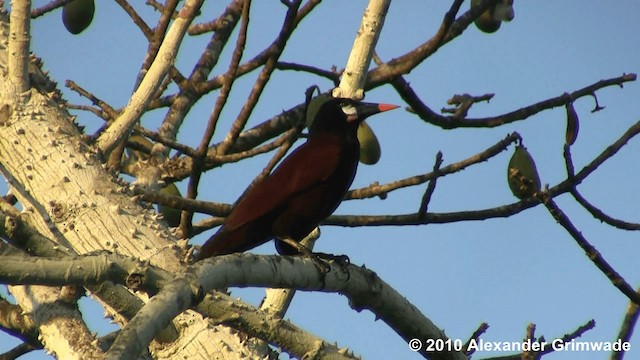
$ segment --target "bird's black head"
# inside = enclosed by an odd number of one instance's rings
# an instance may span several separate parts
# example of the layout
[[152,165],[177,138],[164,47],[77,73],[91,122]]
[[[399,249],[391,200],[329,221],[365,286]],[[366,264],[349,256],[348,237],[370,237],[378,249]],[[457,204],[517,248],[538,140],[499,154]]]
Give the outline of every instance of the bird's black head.
[[370,103],[360,102],[352,99],[342,98],[333,98],[328,97],[318,100],[322,102],[313,104],[313,99],[307,111],[307,121],[310,134],[322,132],[330,132],[354,134],[357,130],[359,124],[368,117],[375,114],[397,108],[397,105]]

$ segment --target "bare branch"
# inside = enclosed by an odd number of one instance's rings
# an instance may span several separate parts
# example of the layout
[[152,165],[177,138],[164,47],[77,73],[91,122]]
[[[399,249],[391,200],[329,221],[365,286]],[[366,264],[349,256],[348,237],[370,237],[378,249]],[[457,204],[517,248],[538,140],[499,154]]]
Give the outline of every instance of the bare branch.
[[29,314],[25,314],[22,308],[18,305],[12,304],[5,299],[0,298],[0,327],[6,332],[21,339],[30,345],[30,349],[38,348],[42,348],[42,343],[38,340],[39,332],[33,320]]
[[216,147],[217,154],[227,154],[233,144],[234,144],[247,122],[275,68],[275,65],[285,48],[286,44],[296,25],[297,10],[301,3],[301,0],[294,0],[288,8],[280,33],[274,43],[274,49],[267,59],[263,68],[246,101],[221,144]]
[[153,31],[153,35],[150,39],[147,53],[137,78],[134,88],[137,88],[149,69],[158,53],[170,21],[178,4],[178,0],[168,0],[164,6],[157,24]]
[[[349,277],[340,266],[331,263],[331,270],[324,275],[319,273],[313,261],[296,257],[286,258],[275,256],[258,256],[247,254],[236,254],[236,255],[216,257],[205,260],[203,265],[196,269],[199,283],[205,290],[237,284],[241,286],[280,287],[342,293],[350,299],[350,306],[358,311],[368,309],[394,329],[397,333],[407,341],[413,338],[425,339],[447,339],[439,328],[434,325],[416,308],[372,272],[363,268],[350,265],[345,269],[349,273]],[[466,359],[462,353],[430,353],[429,358],[433,359],[456,358]],[[240,272],[234,264],[241,259],[243,264]]]
[[40,349],[42,347],[37,347],[29,343],[23,343],[0,355],[0,360],[15,360],[24,355],[34,350]]
[[96,96],[92,93],[86,90],[79,85],[75,82],[71,80],[67,80],[65,83],[66,87],[91,101],[93,105],[98,106],[107,116],[106,120],[114,120],[118,116],[118,112],[113,107]]
[[326,78],[330,80],[337,86],[339,83],[339,76],[340,74],[335,71],[331,70],[324,70],[313,66],[280,61],[276,63],[276,69],[281,70],[290,70],[306,72]]
[[369,198],[377,196],[386,196],[389,192],[406,187],[419,185],[425,182],[432,180],[437,177],[445,176],[463,170],[468,167],[486,161],[492,157],[497,155],[503,151],[511,144],[519,140],[520,136],[518,133],[514,132],[494,145],[477,154],[458,162],[450,164],[444,167],[439,169],[438,173],[432,172],[403,179],[395,181],[391,183],[381,185],[377,184],[363,188],[351,190],[347,194],[346,199],[358,199]]
[[65,5],[65,4],[69,3],[74,0],[53,0],[48,3],[38,8],[34,9],[31,10],[31,18],[34,19]]
[[416,113],[420,118],[429,123],[440,127],[444,129],[450,129],[462,127],[482,127],[491,128],[526,119],[542,111],[565,105],[575,99],[587,96],[591,96],[597,91],[603,88],[611,86],[620,86],[624,83],[636,80],[636,74],[624,74],[618,77],[602,80],[568,94],[564,93],[556,97],[541,101],[536,103],[508,113],[488,118],[460,118],[453,116],[443,116],[436,113],[420,100],[419,96],[414,91],[408,82],[401,77],[396,78],[391,82],[398,93],[411,107],[412,111]]
[[383,27],[386,16],[391,0],[370,0],[366,8],[349,57],[339,85],[332,93],[333,97],[351,98],[362,100],[364,97],[364,88],[367,72],[369,68],[376,44]]
[[[596,325],[595,321],[592,319],[582,325],[572,332],[568,334],[566,334],[560,338],[555,339],[560,340],[564,343],[567,343],[582,336],[586,332],[594,328]],[[547,344],[541,353],[545,354],[550,353],[554,351],[551,344]]]
[[612,217],[608,215],[598,208],[590,203],[584,198],[576,188],[572,188],[570,192],[577,202],[581,205],[595,218],[605,223],[617,228],[624,230],[640,230],[640,223],[633,223],[617,219]]
[[[240,29],[235,48],[228,68],[224,78],[224,82],[209,119],[200,143],[196,151],[196,155],[193,160],[186,198],[195,199],[198,193],[198,186],[202,174],[208,148],[215,131],[220,116],[226,104],[232,88],[235,81],[239,63],[244,52],[247,36],[247,30],[249,22],[249,16],[251,0],[245,0],[242,7],[242,20]],[[192,222],[193,212],[187,211],[183,211],[181,216],[180,229],[181,233],[186,235],[190,233]]]
[[28,74],[29,68],[30,32],[30,18],[31,0],[21,0],[23,1],[11,0],[11,8],[9,28],[8,63],[8,79],[15,87],[15,91],[22,93],[26,92],[30,87]]
[[442,152],[439,151],[436,155],[436,159],[434,164],[432,174],[433,172],[433,179],[429,183],[422,198],[418,212],[422,216],[427,213],[429,204],[434,191],[435,191],[437,180],[439,176],[440,171],[440,167],[443,161],[442,156]]
[[[501,206],[489,209],[448,213],[429,213],[421,218],[417,213],[398,215],[366,216],[334,215],[325,220],[324,224],[354,227],[356,226],[411,225],[434,223],[442,223],[473,220],[484,220],[495,217],[506,217],[538,205],[537,201],[530,198],[513,204]],[[640,132],[640,121],[628,129],[620,138],[603,150],[600,154],[573,177],[554,186],[548,190],[549,197],[554,197],[570,191],[572,187],[581,182],[607,160],[612,157],[632,138]],[[440,171],[444,173],[446,167]],[[416,180],[423,180],[422,176]]]
[[585,252],[587,256],[594,264],[599,269],[606,275],[615,287],[616,287],[632,301],[640,305],[640,293],[636,292],[631,285],[627,282],[622,277],[604,258],[597,250],[582,234],[573,224],[570,220],[551,198],[546,192],[538,192],[535,196],[546,206],[550,213],[559,224],[566,229],[578,244]]
[[[184,81],[178,84],[180,90],[178,94],[171,96],[170,107],[159,130],[159,134],[166,138],[175,139],[179,129],[189,111],[201,96],[205,94],[204,92],[199,92],[198,87],[204,83],[207,77],[219,60],[220,56],[241,16],[244,0],[233,0],[225,9],[218,19],[224,19],[218,29],[212,36],[188,78]],[[222,75],[219,85],[222,86]]]
[[130,17],[134,23],[138,26],[147,39],[151,39],[153,35],[153,31],[151,29],[142,18],[129,3],[125,0],[116,0],[116,1]]
[[489,328],[489,324],[485,322],[482,322],[478,327],[471,336],[467,342],[463,345],[463,349],[465,349],[465,355],[466,355],[470,357],[475,351],[475,349],[467,350],[469,349],[469,345],[473,342],[477,342],[481,335],[485,333],[488,329]]
[[197,13],[202,4],[202,0],[187,0],[180,13],[180,17],[175,21],[169,30],[162,44],[154,61],[141,84],[131,98],[127,106],[113,123],[98,139],[96,143],[99,149],[105,154],[109,154],[124,138],[132,128],[146,109],[148,104],[163,80],[176,56],[179,45],[186,31],[189,24]]
[[[627,307],[626,313],[621,326],[617,339],[619,339],[623,342],[629,342],[632,336],[635,327],[640,316],[640,306],[636,303],[630,302]],[[622,360],[624,356],[625,351],[615,351],[610,355],[610,360]],[[640,288],[636,290],[640,294]]]
[[471,9],[454,21],[454,19],[464,0],[455,0],[446,14],[438,31],[434,36],[424,43],[407,53],[393,59],[368,72],[365,90],[372,89],[392,81],[396,78],[409,72],[438,50],[441,46],[458,37],[475,19],[481,15],[483,11],[496,4],[499,0],[486,0]]

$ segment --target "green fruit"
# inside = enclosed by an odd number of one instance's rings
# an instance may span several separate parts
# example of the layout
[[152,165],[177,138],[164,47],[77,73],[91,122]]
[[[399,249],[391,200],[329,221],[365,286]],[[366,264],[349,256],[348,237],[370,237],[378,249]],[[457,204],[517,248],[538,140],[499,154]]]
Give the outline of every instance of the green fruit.
[[523,199],[533,195],[536,192],[540,190],[541,183],[534,160],[524,146],[518,145],[509,162],[507,174],[509,187],[514,195],[519,199]]
[[[381,150],[380,145],[376,136],[372,129],[364,122],[361,122],[358,128],[357,136],[360,144],[360,162],[369,165],[375,164],[379,161],[381,154]],[[319,110],[325,103],[334,98],[328,94],[320,94],[309,101],[306,110],[306,127],[310,129],[314,119]]]
[[[496,3],[496,5],[484,11],[475,21],[476,26],[482,31],[486,33],[495,33],[500,27],[502,21],[511,21],[514,17],[513,4],[513,0],[501,0]],[[480,0],[471,0],[471,7],[477,6]]]
[[[482,31],[486,33],[491,33],[496,32],[500,28],[501,24],[501,20],[495,20],[493,16],[493,8],[489,8],[480,15],[475,21],[476,26]],[[480,0],[471,0],[471,7],[475,7]]]
[[376,164],[379,160],[381,156],[381,150],[379,142],[375,134],[366,122],[361,122],[358,128],[357,135],[360,146],[360,155],[359,159],[363,164],[370,165]]
[[[181,219],[181,210],[158,204],[158,212],[162,214],[169,227],[175,227],[179,226]],[[181,194],[179,190],[175,184],[171,183],[165,187],[160,190],[160,192],[166,195],[181,196]]]
[[491,13],[487,9],[480,17],[475,20],[476,27],[485,33],[494,33],[499,29],[501,25],[501,21],[493,20]]
[[567,117],[566,140],[566,145],[573,145],[577,138],[579,130],[579,119],[577,113],[574,108],[573,103],[568,103],[566,106]]
[[63,7],[62,18],[63,24],[70,33],[74,34],[78,34],[85,30],[91,23],[94,15],[95,9],[94,0],[74,0]]

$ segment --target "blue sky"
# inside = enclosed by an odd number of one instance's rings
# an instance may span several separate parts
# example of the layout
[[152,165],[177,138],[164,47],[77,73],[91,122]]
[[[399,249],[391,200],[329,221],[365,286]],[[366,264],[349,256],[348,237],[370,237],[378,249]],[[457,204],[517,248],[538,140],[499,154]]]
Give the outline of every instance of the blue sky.
[[[354,264],[366,264],[454,338],[467,339],[482,321],[491,325],[482,338],[489,341],[520,341],[529,322],[537,324],[536,334],[549,340],[571,332],[593,318],[597,326],[582,337],[580,341],[612,341],[616,338],[628,301],[590,261],[572,239],[541,205],[506,219],[421,226],[354,228],[324,226],[316,250],[348,255]],[[590,0],[544,1],[516,1],[515,19],[490,36],[472,26],[405,77],[431,109],[441,109],[453,94],[496,94],[490,103],[475,104],[468,117],[494,116],[586,86],[599,80],[639,71],[640,51],[638,44],[640,2],[629,0],[610,2]],[[383,157],[376,166],[360,166],[353,188],[376,182],[384,183],[430,171],[437,151],[442,151],[445,165],[472,156],[517,130],[536,161],[542,182],[554,185],[565,178],[563,155],[565,108],[556,108],[519,122],[493,129],[441,130],[400,109],[376,116],[369,122],[382,144]],[[98,2],[94,23],[80,36],[69,35],[61,24],[59,11],[33,21],[33,49],[59,84],[70,78],[116,108],[126,105],[147,47],[144,38],[114,2]],[[351,349],[365,358],[418,359],[402,339],[369,312],[355,313],[340,294],[298,293],[287,316],[292,322],[325,339]],[[313,65],[325,69],[344,68],[366,1],[325,1],[299,26],[280,60]],[[627,83],[623,89],[611,86],[596,93],[605,110],[591,114],[594,103],[590,96],[574,102],[581,121],[578,139],[572,150],[577,170],[584,166],[640,119],[640,84]],[[506,169],[513,147],[488,161],[439,180],[429,208],[434,213],[488,208],[515,202],[506,184]],[[634,222],[640,221],[640,188],[637,156],[640,146],[638,139],[633,140],[578,187],[585,197],[609,215]],[[376,51],[384,59],[395,58],[433,36],[451,1],[414,1],[393,1]],[[567,194],[555,200],[587,238],[634,288],[640,285],[637,257],[640,246],[637,233],[612,229],[594,219]],[[250,127],[304,101],[304,90],[312,83],[329,90],[331,82],[296,72],[275,72],[249,122]],[[203,200],[233,202],[269,159],[271,154],[210,171],[202,182],[200,193]],[[258,53],[277,35],[285,9],[279,1],[253,1],[245,60]],[[336,214],[400,214],[416,212],[425,185],[390,193],[389,198],[344,202]],[[195,147],[217,94],[211,93],[193,109],[178,138]],[[220,140],[246,98],[258,73],[252,73],[236,83],[214,140]],[[182,47],[176,66],[188,75],[208,38],[206,34],[187,41]],[[367,100],[405,105],[389,85],[368,92]],[[93,329],[102,334],[112,328],[100,321],[103,312],[84,300],[81,309],[91,317]],[[143,124],[153,130],[164,119],[164,109],[145,114]],[[257,305],[264,292],[253,290],[235,290],[233,294]],[[224,4],[208,1],[201,13],[207,20],[217,15]],[[103,123],[89,113],[78,113],[79,122],[93,130]],[[585,359],[585,354],[569,352],[549,355],[544,359]],[[640,356],[640,335],[634,335],[628,359]],[[17,344],[16,340],[0,333],[0,352]],[[71,103],[89,104],[65,88],[65,96]],[[42,351],[26,355],[26,359],[49,358]],[[589,359],[607,359],[610,353],[587,354]],[[215,74],[226,71],[227,52]],[[274,253],[270,242],[255,252]],[[142,12],[149,23],[155,19],[153,12]],[[508,354],[483,352],[473,358]],[[193,239],[199,245],[209,234]],[[46,1],[34,1],[36,7]]]

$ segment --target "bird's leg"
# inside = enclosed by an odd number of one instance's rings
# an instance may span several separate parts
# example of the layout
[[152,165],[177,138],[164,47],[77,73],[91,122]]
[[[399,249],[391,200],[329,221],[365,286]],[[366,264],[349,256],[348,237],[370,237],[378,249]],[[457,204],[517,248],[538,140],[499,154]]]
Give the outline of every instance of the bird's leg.
[[338,255],[319,252],[316,252],[312,254],[318,258],[327,261],[331,261],[335,262],[339,267],[340,265],[341,270],[347,274],[347,280],[349,280],[350,276],[348,269],[348,265],[350,265],[350,258],[346,255]]
[[349,265],[350,263],[350,258],[346,255],[337,255],[319,252],[314,252],[313,254],[317,257],[329,261],[333,261],[342,265]]
[[277,239],[281,241],[292,247],[297,251],[304,257],[312,259],[314,263],[320,272],[324,274],[328,273],[330,270],[330,265],[320,256],[319,256],[300,243],[290,238],[284,237]]

